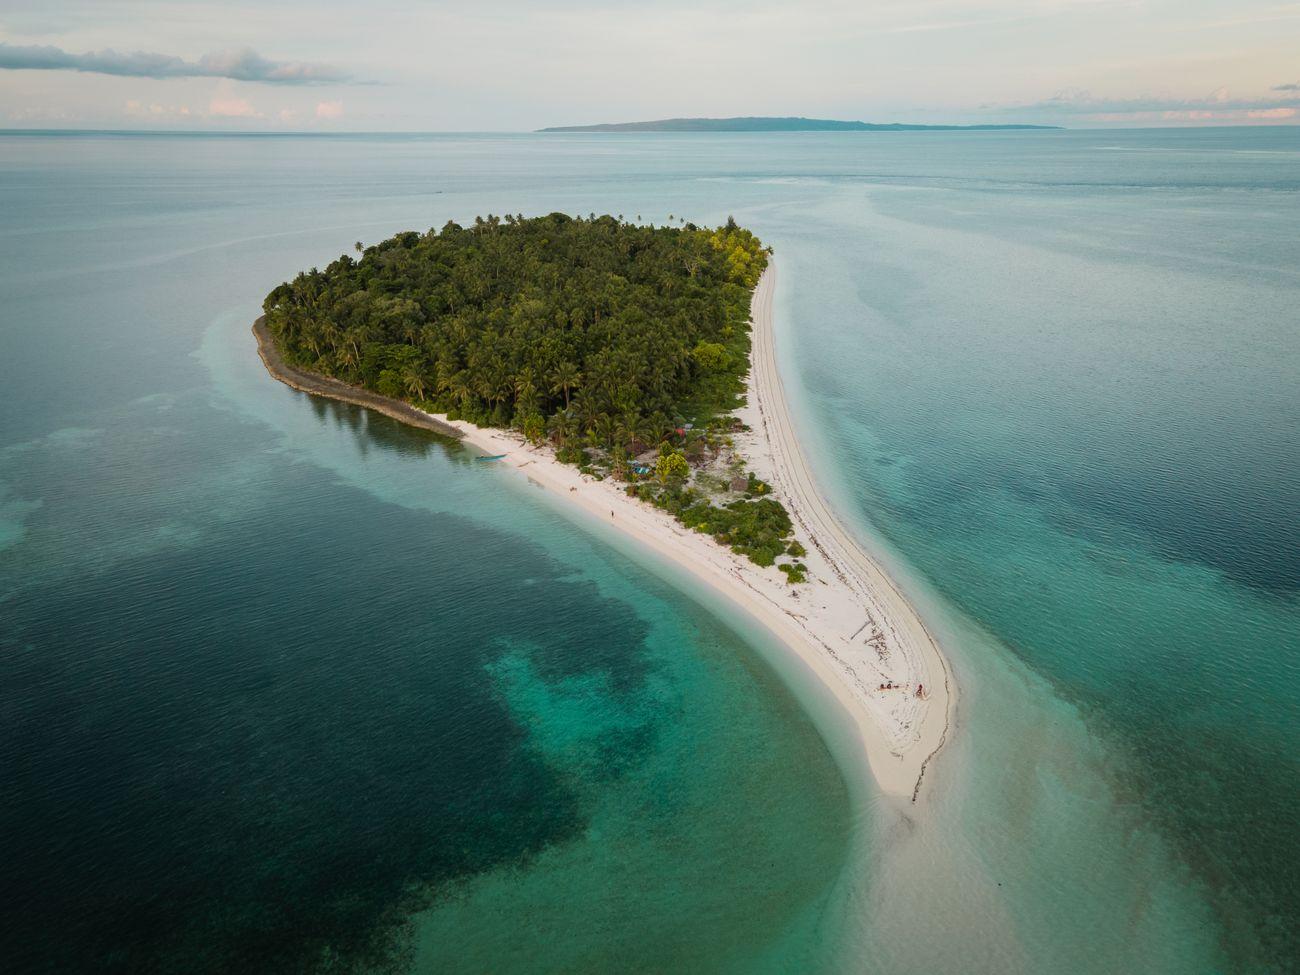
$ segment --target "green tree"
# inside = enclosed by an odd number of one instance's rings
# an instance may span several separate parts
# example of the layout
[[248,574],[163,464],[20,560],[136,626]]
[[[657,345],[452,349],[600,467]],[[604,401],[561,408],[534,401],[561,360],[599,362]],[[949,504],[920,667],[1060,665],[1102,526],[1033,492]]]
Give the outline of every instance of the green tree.
[[475,391],[471,378],[466,370],[459,370],[448,380],[448,390],[459,409],[463,412],[469,409],[473,404],[475,397]]
[[690,468],[684,456],[680,452],[673,451],[662,454],[657,460],[655,470],[657,479],[664,485],[681,482],[689,476]]
[[675,428],[671,421],[662,412],[656,412],[646,419],[642,429],[647,436],[651,446],[661,448],[668,443],[673,434]]
[[700,340],[691,351],[691,357],[701,368],[712,371],[725,369],[729,365],[730,357],[725,345],[715,342],[708,342]]
[[641,418],[633,411],[628,411],[621,414],[617,419],[613,433],[615,449],[625,453],[630,449],[633,442],[638,439],[641,429]]
[[427,389],[426,379],[419,365],[414,362],[408,362],[402,369],[402,382],[408,395],[418,400],[424,400]]
[[551,393],[563,393],[565,410],[570,407],[570,397],[572,390],[582,382],[582,372],[571,362],[565,361],[558,364],[551,375]]
[[522,431],[525,437],[532,443],[536,444],[541,442],[544,437],[546,428],[545,421],[540,413],[534,412],[525,416],[522,423]]

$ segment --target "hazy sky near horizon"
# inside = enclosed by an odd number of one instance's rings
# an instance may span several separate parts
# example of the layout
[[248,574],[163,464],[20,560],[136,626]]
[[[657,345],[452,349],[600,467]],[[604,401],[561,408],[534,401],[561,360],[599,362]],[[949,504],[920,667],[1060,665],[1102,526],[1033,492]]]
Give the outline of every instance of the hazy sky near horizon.
[[398,130],[527,130],[543,126],[684,116],[793,115],[889,122],[1035,122],[1076,126],[1300,123],[1300,4],[1244,0],[833,0],[785,3],[727,0],[561,0],[545,4],[520,0],[378,0],[114,2],[99,0],[5,0],[0,6],[0,126],[213,129]]

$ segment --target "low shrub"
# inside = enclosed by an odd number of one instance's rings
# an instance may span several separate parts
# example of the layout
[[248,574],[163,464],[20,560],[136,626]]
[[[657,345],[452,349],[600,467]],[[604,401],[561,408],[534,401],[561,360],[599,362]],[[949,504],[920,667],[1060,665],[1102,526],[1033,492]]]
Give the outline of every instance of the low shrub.
[[556,452],[556,459],[562,463],[585,466],[589,464],[590,458],[587,450],[575,445],[570,444],[560,447]]

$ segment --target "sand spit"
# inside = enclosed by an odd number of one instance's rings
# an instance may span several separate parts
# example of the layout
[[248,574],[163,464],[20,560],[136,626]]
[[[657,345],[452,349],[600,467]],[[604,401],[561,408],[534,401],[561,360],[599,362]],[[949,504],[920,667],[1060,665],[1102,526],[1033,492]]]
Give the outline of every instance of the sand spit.
[[667,513],[626,495],[621,484],[612,480],[598,481],[556,461],[549,445],[534,446],[512,431],[489,429],[423,412],[409,405],[287,366],[276,351],[261,318],[254,327],[262,360],[271,374],[294,388],[376,409],[403,422],[459,438],[490,456],[503,455],[496,466],[529,480],[676,563],[751,614],[796,654],[838,699],[857,727],[874,777],[885,794],[916,799],[928,767],[946,740],[956,693],[949,667],[932,635],[901,590],[838,519],[818,487],[802,451],[786,403],[776,362],[772,317],[775,271],[768,267],[752,298],[753,346],[748,405],[738,414],[752,429],[735,440],[754,471],[770,484],[795,521],[795,534],[807,549],[808,583],[791,586],[777,569],[759,567],[702,535],[686,529]]

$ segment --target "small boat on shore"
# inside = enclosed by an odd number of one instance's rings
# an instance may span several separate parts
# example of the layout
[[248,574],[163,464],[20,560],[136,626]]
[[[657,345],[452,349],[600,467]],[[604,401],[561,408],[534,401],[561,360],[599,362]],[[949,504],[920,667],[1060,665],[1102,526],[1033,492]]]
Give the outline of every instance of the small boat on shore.
[[481,461],[496,461],[505,458],[508,454],[497,454],[499,455],[481,456],[477,457],[476,460]]

